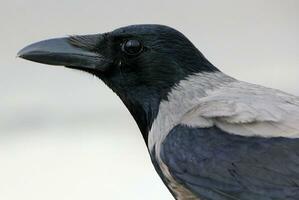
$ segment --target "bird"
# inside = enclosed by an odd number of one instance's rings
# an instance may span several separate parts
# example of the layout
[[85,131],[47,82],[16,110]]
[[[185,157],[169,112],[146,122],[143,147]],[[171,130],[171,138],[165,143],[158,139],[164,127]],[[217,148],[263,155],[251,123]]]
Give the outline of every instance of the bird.
[[174,198],[178,200],[299,200],[299,97],[279,90],[242,81],[228,75],[221,71],[209,61],[183,33],[169,26],[156,24],[138,24],[118,28],[112,31],[98,34],[82,35],[73,35],[66,37],[50,39],[34,43],[20,50],[17,55],[21,58],[40,63],[60,66],[88,73],[99,78],[117,94],[132,115],[138,126],[148,150],[153,166]]

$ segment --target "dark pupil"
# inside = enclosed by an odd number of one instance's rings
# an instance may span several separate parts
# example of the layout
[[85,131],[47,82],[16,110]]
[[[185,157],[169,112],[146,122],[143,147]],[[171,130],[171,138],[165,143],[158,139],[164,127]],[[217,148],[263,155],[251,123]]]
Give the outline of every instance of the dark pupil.
[[138,54],[141,50],[141,43],[137,40],[130,40],[126,42],[124,48],[125,52],[131,55]]

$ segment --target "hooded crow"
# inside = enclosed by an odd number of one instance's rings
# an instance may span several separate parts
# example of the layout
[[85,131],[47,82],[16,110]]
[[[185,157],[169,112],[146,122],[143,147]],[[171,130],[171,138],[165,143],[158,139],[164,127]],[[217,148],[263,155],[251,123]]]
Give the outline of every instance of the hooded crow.
[[18,53],[19,57],[36,62],[54,65],[59,65],[87,72],[98,77],[118,95],[130,112],[138,125],[149,151],[154,166],[165,184],[176,199],[181,200],[299,200],[299,98],[281,91],[240,81],[223,73],[207,60],[203,55],[183,34],[172,28],[161,25],[132,25],[101,34],[78,36],[46,40],[27,46]]

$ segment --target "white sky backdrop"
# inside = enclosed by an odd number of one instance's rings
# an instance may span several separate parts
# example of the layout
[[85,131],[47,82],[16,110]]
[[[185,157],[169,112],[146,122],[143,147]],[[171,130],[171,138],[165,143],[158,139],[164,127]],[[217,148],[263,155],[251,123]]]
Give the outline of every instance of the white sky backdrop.
[[119,1],[111,1],[96,0],[90,1],[58,0],[45,1],[35,0],[2,0],[0,10],[0,142],[0,200],[48,200],[127,199],[133,200],[172,199],[168,192],[153,169],[141,136],[131,116],[116,96],[96,78],[84,73],[60,67],[47,66],[15,58],[17,51],[30,43],[48,38],[73,34],[86,34],[110,31],[120,26],[139,23],[159,23],[172,26],[183,32],[206,56],[209,60],[226,73],[243,80],[281,89],[299,96],[299,11],[299,0],[256,0],[244,1],[220,0],[166,1],[162,0],[140,1],[135,0]]

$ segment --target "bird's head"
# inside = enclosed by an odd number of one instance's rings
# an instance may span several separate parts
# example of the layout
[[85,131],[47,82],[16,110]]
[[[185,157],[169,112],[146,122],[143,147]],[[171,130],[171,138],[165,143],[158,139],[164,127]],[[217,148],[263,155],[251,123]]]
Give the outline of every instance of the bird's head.
[[196,48],[183,34],[172,28],[161,25],[134,25],[116,29],[111,32],[100,34],[77,36],[46,40],[32,44],[22,49],[18,54],[19,57],[29,60],[46,64],[66,66],[68,68],[81,70],[92,74],[98,77],[106,83],[113,91],[117,93],[133,115],[144,135],[148,130],[157,113],[159,102],[167,99],[167,94],[175,84],[192,74],[202,72],[212,72],[217,70]]

